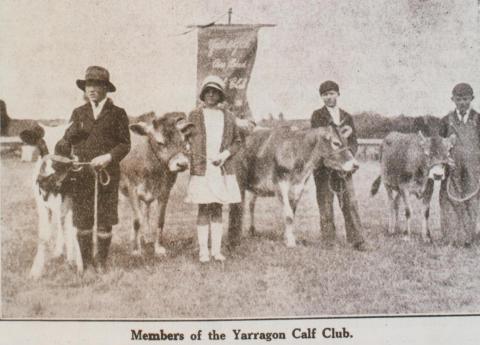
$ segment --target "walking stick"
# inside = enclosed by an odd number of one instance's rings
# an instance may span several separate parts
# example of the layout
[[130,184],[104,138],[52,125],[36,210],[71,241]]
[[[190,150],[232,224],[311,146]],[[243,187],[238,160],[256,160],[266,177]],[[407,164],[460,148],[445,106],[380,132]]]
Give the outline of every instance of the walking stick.
[[98,236],[97,238],[98,230],[98,201],[99,183],[103,186],[107,186],[110,182],[110,176],[106,169],[102,169],[98,170],[94,169],[95,180],[94,193],[94,223],[92,231],[92,259],[94,263],[98,253]]
[[95,169],[94,172],[95,177],[94,194],[94,223],[92,231],[92,262],[96,263],[95,262],[97,256],[98,248],[98,241],[97,237],[98,231],[98,173]]
[[[92,232],[92,260],[94,263],[97,256],[98,250],[98,240],[97,236],[98,232],[98,203],[99,183],[104,186],[108,185],[110,182],[110,176],[106,169],[102,169],[98,170],[98,171],[91,166],[91,162],[80,162],[69,160],[74,163],[74,168],[72,168],[72,171],[77,172],[81,170],[84,166],[88,166],[93,168],[94,176],[94,222]],[[63,157],[62,161],[67,161]],[[60,158],[56,157],[57,161]]]

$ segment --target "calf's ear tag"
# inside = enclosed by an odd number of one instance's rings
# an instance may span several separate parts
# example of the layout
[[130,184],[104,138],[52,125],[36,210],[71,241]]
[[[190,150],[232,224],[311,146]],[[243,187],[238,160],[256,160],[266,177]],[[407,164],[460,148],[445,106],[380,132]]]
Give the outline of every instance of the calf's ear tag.
[[349,126],[345,126],[340,128],[340,133],[343,138],[347,139],[353,132],[352,128]]

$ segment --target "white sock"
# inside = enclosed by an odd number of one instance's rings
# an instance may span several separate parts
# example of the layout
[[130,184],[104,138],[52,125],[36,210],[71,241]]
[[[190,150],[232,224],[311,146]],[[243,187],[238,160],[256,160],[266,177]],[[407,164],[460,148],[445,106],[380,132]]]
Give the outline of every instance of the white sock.
[[210,255],[208,247],[208,241],[209,229],[208,225],[197,225],[197,232],[199,248],[199,258],[201,262],[204,262],[209,260],[209,255]]
[[217,260],[221,260],[221,261],[225,260],[225,258],[221,253],[221,249],[223,230],[223,224],[221,223],[211,223],[212,246],[212,251],[211,249],[212,255]]

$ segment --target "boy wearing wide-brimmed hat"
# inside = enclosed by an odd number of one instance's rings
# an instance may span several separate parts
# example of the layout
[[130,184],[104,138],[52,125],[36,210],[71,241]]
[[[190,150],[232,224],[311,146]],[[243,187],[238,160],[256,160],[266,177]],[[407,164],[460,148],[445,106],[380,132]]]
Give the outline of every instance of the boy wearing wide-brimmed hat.
[[119,162],[126,156],[130,149],[129,121],[125,110],[114,105],[111,99],[107,98],[107,93],[116,91],[115,86],[111,83],[108,70],[98,66],[89,66],[86,71],[85,79],[80,79],[76,81],[77,86],[84,92],[87,103],[75,109],[70,120],[72,124],[66,132],[64,137],[67,142],[71,142],[70,137],[76,135],[80,132],[84,133],[85,139],[78,144],[73,146],[73,153],[82,162],[90,162],[92,167],[97,170],[105,169],[110,177],[110,182],[106,185],[99,184],[97,210],[95,215],[94,207],[95,176],[92,170],[84,168],[79,172],[75,174],[75,182],[73,190],[73,219],[74,225],[78,230],[78,239],[85,267],[92,263],[92,231],[95,216],[97,217],[97,234],[98,252],[95,264],[99,271],[104,271],[112,236],[112,226],[118,223],[118,190],[120,173]]

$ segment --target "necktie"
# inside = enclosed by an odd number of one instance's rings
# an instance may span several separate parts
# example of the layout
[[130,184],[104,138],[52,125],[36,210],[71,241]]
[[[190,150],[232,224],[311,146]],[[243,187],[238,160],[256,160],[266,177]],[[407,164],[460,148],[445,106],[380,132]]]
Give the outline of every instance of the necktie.
[[460,113],[462,120],[462,122],[465,122],[466,110],[461,110]]

